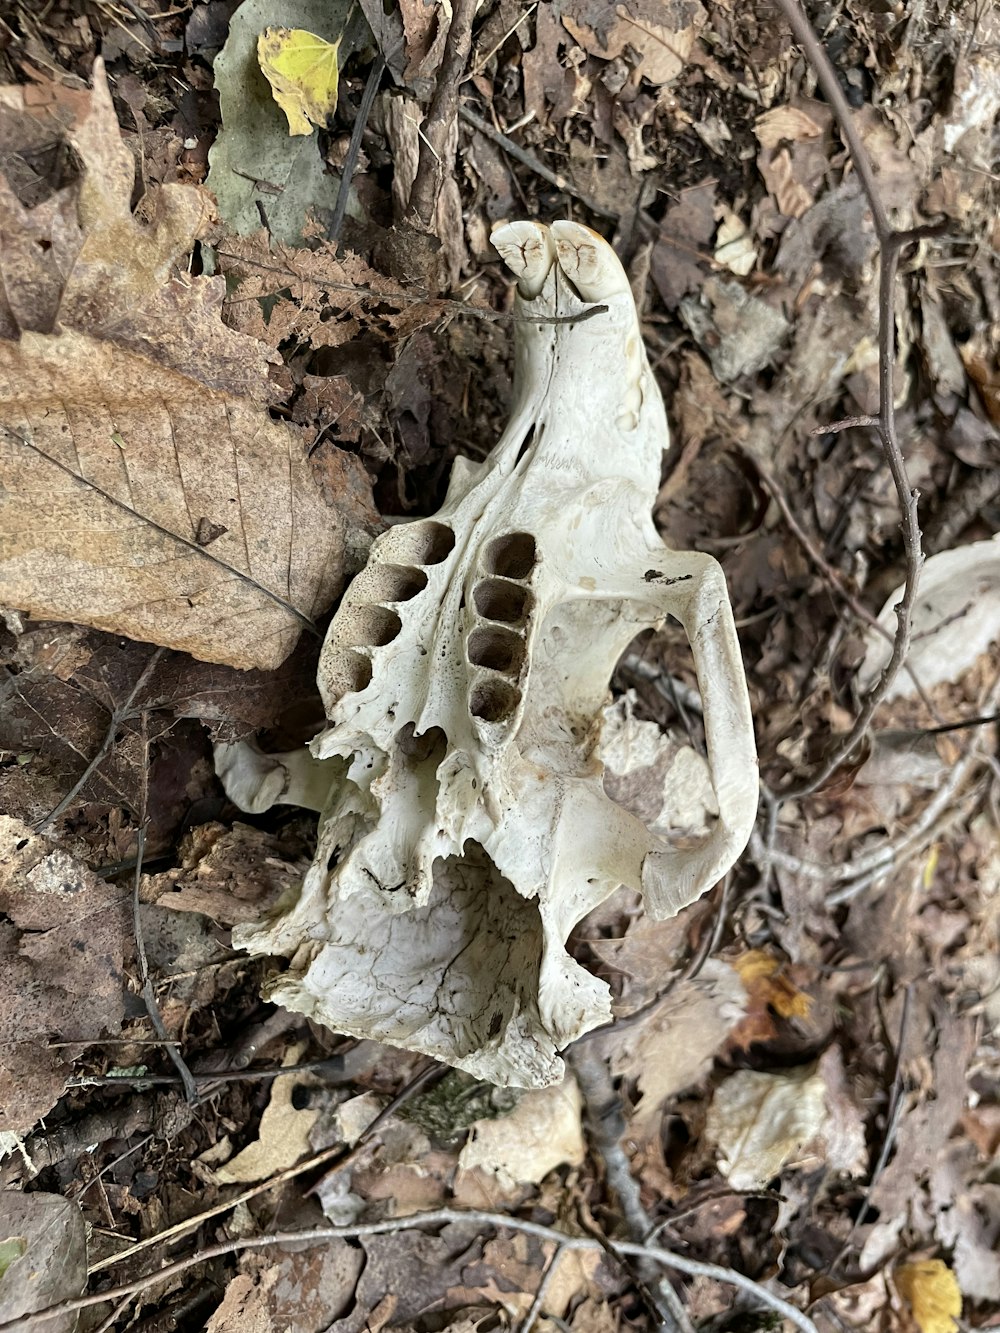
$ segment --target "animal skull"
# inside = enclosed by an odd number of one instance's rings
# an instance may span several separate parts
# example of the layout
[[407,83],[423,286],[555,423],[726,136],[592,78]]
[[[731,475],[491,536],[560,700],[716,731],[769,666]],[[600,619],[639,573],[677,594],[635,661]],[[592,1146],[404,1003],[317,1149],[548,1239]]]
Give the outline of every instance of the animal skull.
[[[516,277],[515,403],[508,427],[486,462],[456,461],[444,505],[435,517],[393,526],[374,542],[367,565],[349,587],[326,636],[317,678],[330,724],[300,756],[263,756],[247,747],[220,747],[217,763],[233,799],[255,811],[281,800],[321,809],[318,852],[295,901],[275,920],[233,932],[242,949],[288,956],[291,966],[270,984],[269,998],[342,1032],[420,1051],[499,1084],[538,1088],[562,1077],[559,1049],[610,1017],[609,989],[571,958],[565,947],[571,928],[622,884],[639,890],[653,917],[671,917],[725,874],[745,845],[755,817],[758,786],[752,719],[723,571],[712,557],[665,548],[651,520],[668,433],[663,402],[648,365],[627,277],[611,248],[591,230],[571,222],[518,222],[497,227],[492,241]],[[697,846],[672,846],[605,793],[600,744],[610,676],[629,641],[670,614],[681,622],[692,644],[719,817]]]

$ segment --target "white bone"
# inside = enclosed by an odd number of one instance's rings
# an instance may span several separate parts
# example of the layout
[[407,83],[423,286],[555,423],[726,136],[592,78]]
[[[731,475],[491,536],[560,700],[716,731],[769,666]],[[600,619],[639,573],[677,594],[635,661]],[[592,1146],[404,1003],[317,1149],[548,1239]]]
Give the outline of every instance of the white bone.
[[[317,801],[326,783],[316,857],[295,904],[276,920],[233,932],[239,947],[289,957],[290,967],[270,984],[269,997],[343,1032],[419,1050],[496,1083],[542,1087],[563,1075],[557,1051],[610,1016],[609,988],[570,957],[565,942],[574,925],[622,884],[641,891],[654,917],[674,915],[712,886],[743,851],[755,818],[758,784],[749,702],[724,576],[713,558],[666,548],[650,519],[668,435],[663,403],[649,368],[626,275],[613,251],[596,233],[572,223],[508,223],[494,232],[496,246],[517,277],[514,406],[505,434],[485,462],[457,461],[443,507],[434,517],[395,526],[376,540],[366,567],[349,588],[327,634],[317,677],[330,726],[311,744],[316,765],[257,755],[220,757],[231,794],[259,807],[271,799]],[[719,815],[707,836],[693,846],[671,846],[605,793],[599,745],[610,676],[629,641],[670,614],[682,623],[692,646]],[[596,302],[607,308],[580,322]]]

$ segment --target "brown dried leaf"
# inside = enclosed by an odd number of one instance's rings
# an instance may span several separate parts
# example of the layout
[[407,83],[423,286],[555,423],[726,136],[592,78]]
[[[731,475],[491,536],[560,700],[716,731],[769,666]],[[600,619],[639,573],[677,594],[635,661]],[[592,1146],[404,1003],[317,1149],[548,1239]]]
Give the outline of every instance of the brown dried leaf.
[[[73,621],[189,652],[198,658],[243,668],[274,668],[287,657],[302,629],[330,606],[342,583],[343,518],[324,503],[297,433],[270,419],[249,401],[210,390],[154,362],[83,334],[70,331],[59,336],[25,333],[19,343],[0,343],[0,410],[9,424],[0,438],[0,599],[42,618]],[[205,518],[225,530],[209,547],[198,546],[199,523]]]
[[[40,616],[81,622],[241,668],[278,666],[305,627],[330,606],[342,583],[345,516],[354,506],[329,504],[312,475],[299,433],[270,419],[263,407],[274,395],[266,374],[269,355],[260,343],[227,329],[220,320],[221,280],[173,276],[173,267],[205,225],[210,197],[195,187],[165,186],[143,197],[144,221],[130,211],[134,164],[121,139],[100,61],[88,105],[63,138],[83,162],[84,173],[32,211],[9,182],[0,181],[0,326],[0,401],[5,428],[0,438],[0,599]],[[3,89],[0,98],[9,118],[37,132],[21,89]]]
[[691,55],[698,33],[707,20],[706,11],[697,0],[632,0],[616,5],[613,14],[605,3],[595,5],[592,0],[574,0],[563,12],[562,20],[566,29],[588,54],[607,60],[619,59],[628,47],[639,56],[634,78],[642,77],[653,85],[662,85],[678,77]]
[[636,1079],[642,1096],[632,1122],[638,1127],[647,1126],[666,1100],[698,1081],[707,1072],[713,1057],[743,1012],[744,992],[738,976],[725,964],[711,959],[695,980],[680,983],[638,1023],[610,1036],[593,1039],[606,1058],[610,1058],[615,1075]]
[[244,334],[276,348],[291,339],[317,347],[338,347],[354,338],[364,328],[394,342],[439,317],[446,307],[441,301],[421,298],[368,265],[361,256],[350,252],[338,258],[337,247],[323,240],[313,250],[279,244],[263,230],[244,237],[228,237],[218,256],[231,288],[226,305],[228,321]]
[[[87,1277],[87,1234],[83,1216],[77,1203],[54,1194],[0,1191],[0,1248],[8,1237],[15,1242],[13,1261],[0,1266],[0,1323],[17,1324],[20,1318],[45,1307],[78,1297],[85,1289]],[[45,1321],[52,1333],[73,1333],[78,1315],[71,1311]]]
[[582,1104],[580,1092],[575,1081],[568,1075],[562,1084],[525,1093],[511,1112],[504,1116],[476,1121],[471,1128],[469,1138],[459,1158],[459,1168],[467,1170],[480,1167],[493,1173],[505,1187],[515,1183],[540,1183],[548,1173],[564,1162],[579,1166],[585,1154],[581,1120]]
[[49,1111],[62,1093],[67,1069],[49,1043],[53,1035],[64,1041],[87,1043],[98,1039],[104,1032],[118,1033],[124,1016],[124,963],[131,936],[128,891],[102,881],[87,868],[15,819],[0,815],[0,910],[10,921],[0,928],[0,1128],[24,1133]]

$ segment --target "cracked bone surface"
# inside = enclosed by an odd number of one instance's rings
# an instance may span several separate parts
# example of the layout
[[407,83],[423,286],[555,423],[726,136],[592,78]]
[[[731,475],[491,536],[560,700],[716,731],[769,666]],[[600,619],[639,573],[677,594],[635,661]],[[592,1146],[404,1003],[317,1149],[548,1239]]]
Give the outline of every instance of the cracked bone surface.
[[[367,565],[349,587],[328,631],[317,675],[329,726],[298,755],[263,756],[246,746],[218,748],[217,765],[232,799],[255,811],[281,800],[321,809],[317,856],[294,900],[273,920],[233,932],[239,948],[288,957],[289,968],[270,983],[268,997],[341,1032],[419,1051],[498,1084],[538,1088],[562,1078],[559,1050],[611,1016],[609,988],[570,957],[565,942],[576,923],[623,884],[637,890],[654,918],[672,916],[715,884],[744,850],[756,814],[758,777],[749,702],[725,580],[715,559],[665,547],[651,520],[668,433],[664,406],[649,367],[626,274],[608,244],[580,224],[518,222],[497,227],[492,242],[517,277],[514,406],[506,431],[484,463],[456,460],[444,505],[434,517],[393,526],[374,542]],[[703,704],[709,766],[718,812],[703,837],[671,843],[606,794],[601,742],[611,674],[630,640],[670,615],[681,623],[691,644]]]

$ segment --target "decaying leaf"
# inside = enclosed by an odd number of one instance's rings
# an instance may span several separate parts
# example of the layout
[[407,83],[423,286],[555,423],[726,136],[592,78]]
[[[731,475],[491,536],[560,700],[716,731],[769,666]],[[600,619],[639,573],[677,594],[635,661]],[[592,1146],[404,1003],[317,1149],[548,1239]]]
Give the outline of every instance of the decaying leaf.
[[585,1150],[581,1121],[582,1103],[579,1089],[572,1076],[567,1076],[561,1084],[525,1093],[511,1112],[503,1117],[476,1121],[472,1126],[469,1139],[460,1156],[459,1164],[462,1169],[482,1168],[497,1176],[503,1187],[517,1183],[539,1184],[548,1173],[563,1163],[577,1165],[584,1160]]
[[[0,178],[0,231],[5,239],[41,229],[53,238],[28,250],[4,249],[0,269],[9,325],[0,341],[0,600],[44,618],[76,621],[242,668],[278,666],[303,630],[330,605],[341,585],[345,526],[312,474],[300,434],[268,417],[267,353],[260,344],[225,328],[220,319],[222,281],[173,274],[173,263],[189,248],[206,218],[206,196],[195,188],[173,185],[146,197],[147,223],[132,215],[133,167],[120,135],[100,64],[88,105],[63,136],[83,162],[84,174],[48,201],[45,219],[34,216]],[[32,122],[19,89],[7,89],[0,99]],[[43,321],[32,287],[40,265],[48,303]],[[50,271],[54,251],[61,282]]]
[[[926,689],[947,681],[958,681],[1000,637],[1000,539],[996,538],[941,552],[927,560],[921,572],[918,597],[913,616],[913,640],[908,662],[918,680]],[[867,651],[858,676],[862,690],[872,686],[889,654],[889,644],[883,636],[870,629],[867,636]],[[888,690],[887,700],[913,695],[916,688],[912,676],[902,671]],[[895,622],[895,609],[903,593],[900,587],[889,597],[878,619],[891,635]]]
[[[216,1170],[216,1178],[221,1183],[247,1183],[265,1179],[296,1163],[309,1149],[309,1135],[321,1113],[320,1108],[296,1106],[294,1097],[302,1076],[291,1073],[273,1079],[270,1098],[261,1118],[257,1138],[227,1163]],[[302,1055],[304,1047],[298,1045],[288,1048],[282,1065],[294,1065]]]
[[[356,44],[355,27],[344,30],[351,7],[350,0],[245,0],[231,17],[227,41],[214,63],[215,85],[220,97],[222,128],[209,155],[210,169],[206,183],[217,198],[221,217],[242,235],[260,228],[262,209],[274,239],[290,244],[301,243],[309,214],[330,215],[335,206],[340,187],[337,175],[328,171],[315,134],[308,133],[291,139],[288,122],[257,62],[257,36],[271,24],[312,32],[332,43],[343,33],[340,57],[345,60]],[[359,218],[362,211],[352,190],[347,212]]]
[[667,4],[652,0],[630,0],[616,5],[613,12],[610,5],[597,8],[577,0],[563,9],[562,21],[569,34],[590,54],[609,61],[619,59],[628,48],[637,55],[636,75],[655,85],[667,84],[681,73],[692,51],[699,32],[707,20],[706,11],[697,0],[668,0]]
[[225,925],[254,920],[274,907],[278,899],[299,881],[304,867],[304,861],[288,859],[286,846],[278,835],[237,822],[230,830],[219,824],[202,826],[187,836],[181,849],[182,865],[159,874],[144,876],[142,890],[144,901],[155,900],[158,906],[178,911],[201,913]]
[[920,1333],[956,1333],[958,1327],[957,1320],[962,1314],[962,1296],[956,1276],[942,1259],[929,1259],[902,1265],[895,1270],[894,1281],[899,1294],[909,1306]]
[[238,330],[275,348],[291,340],[317,348],[342,346],[364,330],[395,342],[443,314],[444,303],[431,299],[421,301],[397,282],[377,272],[357,254],[338,255],[337,247],[322,241],[309,248],[286,247],[262,230],[244,238],[229,238],[220,252],[221,266],[231,287],[226,307],[231,321]]
[[[0,1325],[16,1320],[44,1307],[79,1296],[86,1286],[87,1274],[86,1226],[78,1204],[54,1194],[5,1191],[0,1192],[0,1253],[6,1253],[8,1263],[0,1262]],[[45,1326],[57,1333],[72,1333],[78,1317],[75,1311],[47,1319]]]
[[759,1189],[797,1159],[802,1150],[820,1131],[825,1119],[825,1086],[822,1078],[809,1068],[787,1074],[776,1074],[747,1070],[738,1071],[725,1080],[716,1091],[707,1118],[706,1135],[720,1147],[719,1169],[734,1189]]
[[124,1017],[125,987],[124,964],[131,937],[128,891],[100,879],[87,868],[18,821],[0,815],[0,912],[7,917],[0,925],[0,1130],[27,1131],[52,1107],[62,1093],[67,1069],[49,1040],[55,1035],[64,1042],[93,1042],[105,1033],[118,1034]]
[[596,1040],[612,1062],[614,1074],[636,1079],[642,1095],[635,1112],[633,1124],[647,1127],[666,1101],[700,1080],[707,1073],[714,1055],[743,1013],[746,995],[737,974],[723,962],[709,960],[696,979],[679,984],[643,1018],[641,1023]]
[[325,127],[336,110],[339,80],[338,53],[341,39],[330,42],[308,31],[283,27],[267,27],[259,36],[257,45],[258,63],[271,88],[274,99],[287,116],[290,136],[309,135],[316,126]]
[[321,1244],[302,1247],[273,1246],[262,1252],[243,1255],[240,1261],[240,1273],[229,1282],[222,1301],[208,1320],[205,1333],[322,1333],[350,1304],[364,1260],[359,1250],[348,1242],[334,1237]]

